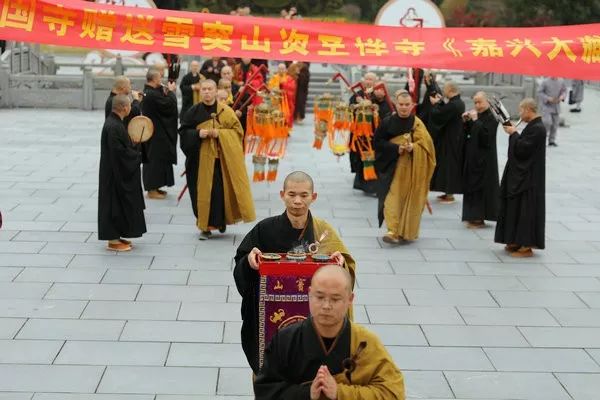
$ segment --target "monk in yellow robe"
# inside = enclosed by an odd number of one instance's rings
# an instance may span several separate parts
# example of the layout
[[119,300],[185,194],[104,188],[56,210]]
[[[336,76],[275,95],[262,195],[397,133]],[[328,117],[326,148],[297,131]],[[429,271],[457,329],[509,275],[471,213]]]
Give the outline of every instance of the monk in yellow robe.
[[309,290],[310,317],[304,321],[293,324],[276,333],[265,352],[265,362],[254,382],[255,399],[260,400],[307,399],[338,400],[405,400],[405,392],[403,376],[377,336],[361,326],[348,320],[346,315],[354,297],[352,290],[352,278],[348,271],[335,265],[328,265],[319,269],[313,276]]
[[201,232],[200,239],[205,241],[212,235],[211,231],[218,230],[223,234],[227,226],[241,221],[248,222],[255,220],[255,212],[250,185],[246,169],[242,145],[243,129],[234,111],[229,106],[216,102],[217,88],[216,83],[210,79],[200,82],[200,91],[202,102],[193,106],[184,116],[179,130],[181,147],[186,157],[186,177],[194,213],[197,219],[197,225]]
[[[355,274],[355,261],[333,227],[325,221],[312,215],[309,207],[317,198],[312,177],[301,171],[294,171],[286,177],[280,196],[285,204],[285,210],[282,214],[262,220],[248,233],[238,247],[235,258],[234,277],[238,291],[242,297],[242,323],[241,337],[242,347],[252,370],[257,373],[260,368],[259,361],[259,301],[258,292],[260,280],[258,261],[261,253],[309,252],[308,246],[316,241],[320,242],[318,254],[331,255],[331,263],[336,263],[350,273],[353,287]],[[348,312],[349,318],[353,318],[351,306]]]
[[396,106],[397,112],[385,118],[376,131],[374,139],[374,145],[376,152],[376,158],[375,165],[380,184],[378,190],[379,205],[378,210],[379,226],[385,220],[388,230],[382,240],[387,243],[394,244],[417,239],[419,234],[419,230],[422,213],[426,205],[430,182],[435,166],[435,152],[432,140],[423,122],[417,117],[412,114],[413,103],[410,94],[406,91],[399,91],[396,96]]
[[282,111],[286,118],[287,123],[290,128],[293,126],[295,109],[295,105],[297,86],[297,75],[298,67],[290,67],[292,71],[288,71],[287,67],[282,63],[278,65],[278,72],[269,80],[268,85],[269,89],[275,89],[280,90],[283,98]]

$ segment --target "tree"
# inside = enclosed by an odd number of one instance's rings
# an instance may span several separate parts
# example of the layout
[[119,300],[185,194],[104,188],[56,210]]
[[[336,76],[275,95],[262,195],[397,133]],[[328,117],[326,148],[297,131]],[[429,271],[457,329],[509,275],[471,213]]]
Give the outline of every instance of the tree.
[[565,25],[591,23],[597,23],[600,12],[600,0],[531,0],[527,1],[517,0],[505,0],[506,8],[505,24],[511,26],[529,26],[552,25]]

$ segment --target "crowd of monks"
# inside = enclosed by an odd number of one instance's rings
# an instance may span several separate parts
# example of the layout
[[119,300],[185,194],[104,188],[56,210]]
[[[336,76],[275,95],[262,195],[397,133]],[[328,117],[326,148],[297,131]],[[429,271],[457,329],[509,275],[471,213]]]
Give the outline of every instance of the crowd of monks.
[[[312,177],[300,170],[286,176],[280,192],[284,213],[259,221],[242,240],[235,254],[234,280],[242,299],[242,347],[252,372],[256,399],[405,399],[403,376],[378,338],[353,320],[352,305],[357,264],[334,228],[309,210],[318,197]],[[424,74],[425,92],[422,98],[409,90],[400,90],[390,98],[371,72],[363,78],[363,89],[349,100],[354,104],[367,100],[378,106],[380,116],[372,138],[377,179],[369,179],[363,174],[364,160],[356,153],[350,156],[351,170],[357,174],[353,187],[377,195],[379,223],[388,226],[383,240],[391,245],[418,239],[422,212],[433,209],[428,201],[429,190],[442,193],[437,199],[440,204],[452,204],[455,194],[464,194],[462,219],[472,228],[484,227],[486,221],[497,221],[495,241],[506,245],[505,250],[517,257],[531,257],[533,248],[544,249],[545,130],[534,99],[524,99],[520,105],[520,118],[527,126],[521,130],[508,120],[502,126],[509,138],[508,161],[499,184],[496,144],[498,122],[483,91],[473,97],[475,109],[467,112],[457,84],[447,81],[441,91],[431,76]],[[165,199],[165,188],[174,185],[173,165],[177,163],[177,142],[185,156],[186,182],[201,240],[209,239],[214,231],[225,232],[227,225],[256,220],[243,146],[245,110],[231,108],[234,99],[248,85],[255,87],[265,84],[286,94],[292,124],[305,116],[295,112],[306,99],[297,97],[304,65],[279,65],[269,80],[260,63],[244,58],[232,68],[225,60],[213,58],[201,65],[194,61],[181,81],[182,108],[178,111],[175,82],[164,83],[164,68],[149,67],[143,92],[133,91],[128,77],[118,77],[106,104],[106,116],[101,139],[98,216],[98,239],[108,241],[108,250],[129,252],[133,245],[130,240],[146,233],[144,214],[145,202],[141,182],[150,199]],[[278,332],[259,357],[259,265],[263,253],[309,252],[315,242],[330,260],[313,275],[308,295],[311,316]],[[138,114],[151,119],[155,134],[144,144],[128,134],[128,126]]]

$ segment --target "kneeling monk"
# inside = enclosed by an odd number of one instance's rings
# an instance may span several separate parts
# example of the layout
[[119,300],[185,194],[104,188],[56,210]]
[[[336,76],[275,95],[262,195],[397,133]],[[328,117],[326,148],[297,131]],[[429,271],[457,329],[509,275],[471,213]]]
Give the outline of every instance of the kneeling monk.
[[197,219],[197,226],[201,231],[200,240],[207,240],[211,235],[211,230],[217,229],[221,232],[225,232],[226,226],[240,221],[249,222],[255,220],[255,211],[249,181],[246,170],[242,145],[243,130],[239,121],[231,108],[216,101],[217,87],[213,80],[208,79],[201,82],[200,93],[202,101],[189,109],[184,116],[179,131],[182,150],[186,156],[186,177],[194,213]]

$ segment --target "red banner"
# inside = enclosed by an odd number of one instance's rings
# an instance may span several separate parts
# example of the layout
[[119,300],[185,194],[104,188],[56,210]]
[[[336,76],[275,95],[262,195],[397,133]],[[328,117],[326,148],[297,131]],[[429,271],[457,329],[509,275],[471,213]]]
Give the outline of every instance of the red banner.
[[588,80],[600,80],[600,24],[529,28],[407,28],[223,15],[105,5],[76,0],[0,0],[0,39],[92,48],[116,49],[209,56],[241,57],[368,65],[399,66],[567,77]]

